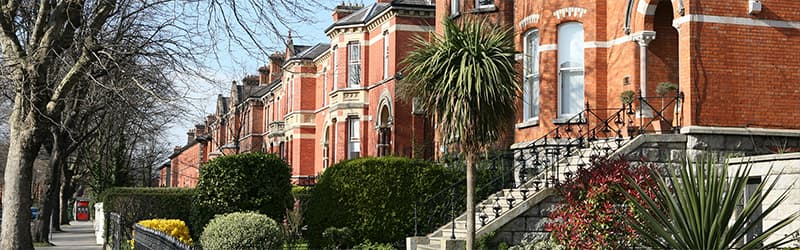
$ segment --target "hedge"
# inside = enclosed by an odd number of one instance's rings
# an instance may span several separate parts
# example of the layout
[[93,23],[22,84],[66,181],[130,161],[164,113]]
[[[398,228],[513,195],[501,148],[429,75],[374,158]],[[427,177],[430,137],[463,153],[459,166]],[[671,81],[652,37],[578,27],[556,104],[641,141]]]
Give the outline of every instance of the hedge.
[[[98,196],[98,202],[103,202],[104,212],[108,213],[112,212],[117,213],[122,217],[121,226],[123,236],[130,237],[130,231],[134,223],[143,220],[157,218],[164,218],[179,219],[185,221],[189,220],[191,208],[191,200],[194,195],[194,189],[188,188],[146,188],[116,187],[106,190]],[[106,220],[105,225],[109,225],[110,217],[105,217]]]
[[273,154],[255,153],[240,154],[220,157],[208,162],[201,169],[192,208],[192,227],[194,236],[198,236],[203,227],[216,215],[235,212],[252,211],[266,215],[276,221],[283,221],[285,214],[291,207],[293,203],[290,180],[290,169],[286,163]]
[[[398,157],[384,157],[380,158],[363,158],[341,162],[327,169],[320,177],[317,184],[314,188],[305,213],[308,226],[307,238],[313,249],[323,247],[327,244],[321,234],[328,228],[350,228],[354,230],[353,242],[361,242],[368,241],[382,243],[392,243],[397,242],[414,233],[414,204],[436,192],[450,186],[455,176],[445,168],[428,162]],[[421,207],[418,211],[424,211],[431,208]],[[431,207],[436,204],[423,204]]]

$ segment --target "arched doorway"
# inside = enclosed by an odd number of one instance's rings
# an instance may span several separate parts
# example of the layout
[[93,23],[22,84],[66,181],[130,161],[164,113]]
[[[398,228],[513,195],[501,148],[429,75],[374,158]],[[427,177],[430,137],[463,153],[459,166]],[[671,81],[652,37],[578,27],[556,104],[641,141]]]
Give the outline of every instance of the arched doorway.
[[378,131],[377,156],[385,156],[391,154],[391,135],[392,119],[388,103],[384,103],[381,107],[379,114],[379,118],[377,126]]
[[658,113],[656,118],[665,118],[657,122],[653,122],[654,130],[661,131],[668,131],[672,129],[674,124],[667,121],[674,121],[679,108],[675,106],[677,104],[671,101],[677,97],[680,84],[679,72],[680,68],[679,57],[679,32],[673,25],[676,13],[672,1],[668,0],[662,0],[657,3],[652,20],[652,29],[656,35],[654,40],[649,43],[647,50],[647,85],[648,87],[647,94],[650,98],[646,100]]

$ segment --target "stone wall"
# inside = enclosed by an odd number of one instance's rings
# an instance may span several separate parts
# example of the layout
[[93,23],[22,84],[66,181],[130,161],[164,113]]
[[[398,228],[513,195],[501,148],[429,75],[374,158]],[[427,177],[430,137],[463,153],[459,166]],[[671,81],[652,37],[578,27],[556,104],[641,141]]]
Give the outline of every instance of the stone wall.
[[[750,165],[752,166],[750,177],[760,177],[762,181],[767,181],[766,185],[771,185],[774,180],[778,182],[772,192],[768,194],[762,205],[762,211],[777,199],[782,193],[787,192],[788,197],[772,213],[768,215],[762,221],[762,230],[765,230],[779,221],[795,212],[800,211],[800,187],[797,182],[800,178],[800,153],[788,153],[784,154],[775,154],[734,158],[729,159],[729,173],[733,174],[739,166]],[[795,248],[800,247],[800,221],[796,220],[783,229],[778,231],[771,237],[767,239],[767,243],[776,240],[785,235],[789,235],[794,240],[784,247]]]
[[492,241],[494,243],[505,242],[511,245],[518,245],[524,238],[529,242],[533,242],[543,240],[549,237],[549,233],[546,229],[546,226],[549,221],[549,215],[554,209],[560,198],[556,196],[551,196],[540,203],[532,207],[526,212],[510,221],[499,229],[495,231],[495,235]]
[[780,153],[796,152],[800,152],[800,131],[796,130],[778,129],[744,128],[734,128],[692,126],[683,128],[680,133],[687,135],[686,148],[686,152],[690,159],[697,159],[700,157],[711,155],[721,162],[729,158]]

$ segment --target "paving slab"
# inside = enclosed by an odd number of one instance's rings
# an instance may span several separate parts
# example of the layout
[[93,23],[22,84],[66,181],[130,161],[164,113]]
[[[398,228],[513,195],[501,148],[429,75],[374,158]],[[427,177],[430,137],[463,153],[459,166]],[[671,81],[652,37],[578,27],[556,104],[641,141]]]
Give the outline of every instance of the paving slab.
[[38,247],[35,249],[60,250],[98,250],[102,249],[100,245],[96,244],[93,225],[91,221],[73,221],[68,225],[61,226],[62,232],[53,232],[51,243],[55,245],[50,247]]

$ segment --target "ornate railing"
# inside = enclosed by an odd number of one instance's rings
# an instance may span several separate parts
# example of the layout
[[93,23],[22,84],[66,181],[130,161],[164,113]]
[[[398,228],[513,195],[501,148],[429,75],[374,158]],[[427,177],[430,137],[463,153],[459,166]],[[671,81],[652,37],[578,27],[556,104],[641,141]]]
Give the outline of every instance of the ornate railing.
[[145,227],[137,223],[138,224],[134,224],[134,239],[135,249],[152,250],[189,250],[193,249],[192,246],[183,243],[171,236],[165,233]]
[[[512,153],[497,154],[491,157],[493,162],[504,159],[495,169],[500,171],[499,176],[477,189],[486,192],[476,196],[476,201],[482,201],[491,194],[504,189],[513,189],[522,194],[522,200],[526,200],[532,192],[537,192],[545,188],[554,188],[564,181],[570,179],[578,169],[588,167],[594,158],[607,156],[636,135],[648,133],[674,133],[679,131],[682,121],[681,112],[683,101],[682,92],[671,96],[641,97],[619,108],[593,109],[587,103],[583,111],[569,118],[556,120],[555,127],[539,138],[514,149]],[[415,236],[431,233],[444,224],[451,223],[450,236],[455,239],[455,219],[465,211],[464,179],[422,201],[418,204],[437,203],[436,209],[429,211],[415,211]],[[476,212],[479,216],[481,225],[485,225],[502,214],[500,203],[506,201],[510,210],[519,200],[510,194],[506,197],[496,196],[492,206],[479,206]],[[656,101],[661,101],[656,105],[650,104]]]
[[[465,200],[466,196],[466,179],[460,179],[446,188],[415,204],[415,235],[425,234],[429,233],[457,217],[466,209],[466,204]],[[484,154],[478,162],[476,167],[480,173],[484,173],[484,179],[476,180],[476,201],[482,200],[494,193],[505,188],[510,188],[514,187],[514,178],[513,153],[505,151],[501,151]],[[446,164],[450,165],[449,167],[463,169],[464,161],[458,158],[456,158]],[[433,208],[422,211],[421,207],[429,207],[422,204],[437,204]]]

